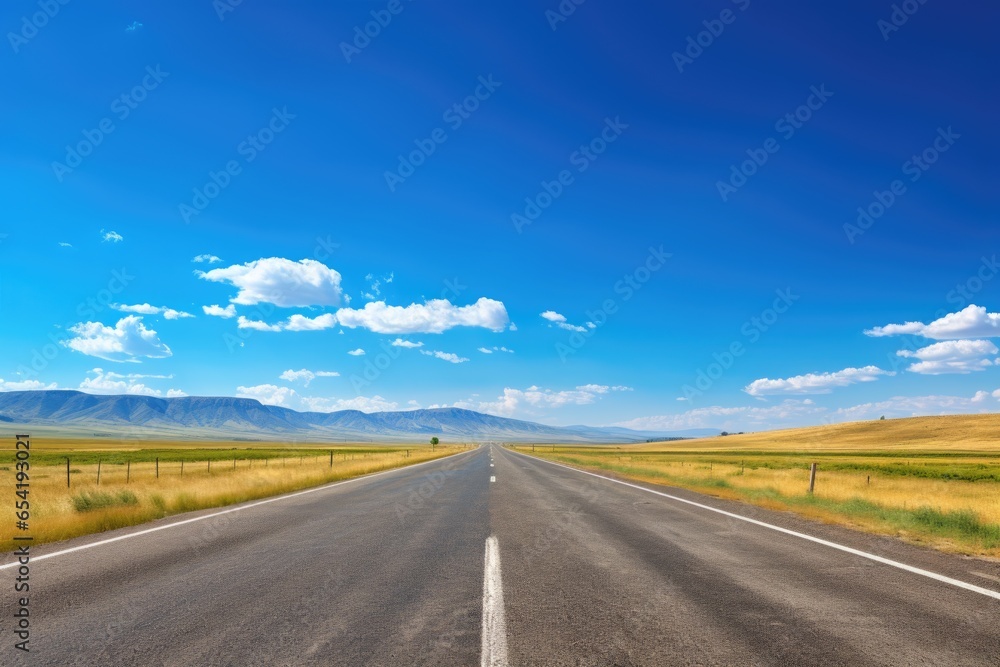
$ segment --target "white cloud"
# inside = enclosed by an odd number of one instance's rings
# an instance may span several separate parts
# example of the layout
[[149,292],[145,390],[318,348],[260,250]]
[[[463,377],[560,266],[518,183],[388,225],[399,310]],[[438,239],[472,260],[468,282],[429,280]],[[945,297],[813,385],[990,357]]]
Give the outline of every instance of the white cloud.
[[469,361],[469,358],[460,357],[456,354],[439,351],[434,351],[420,350],[421,354],[432,356],[445,361],[456,364],[463,363]]
[[117,243],[123,241],[123,236],[118,233],[114,231],[106,231],[102,228],[100,232],[103,243],[104,242],[110,242]]
[[1000,400],[1000,389],[999,389],[992,392],[992,397],[997,399]]
[[909,371],[929,375],[952,374],[965,374],[975,371],[981,371],[994,365],[994,361],[984,357],[997,354],[998,350],[997,346],[988,340],[948,340],[933,344],[915,351],[903,350],[897,352],[898,357],[915,358],[921,360],[908,367]]
[[[99,368],[95,368],[87,372],[94,377],[86,377],[79,385],[79,389],[90,393],[103,394],[118,394],[143,395],[161,397],[163,392],[136,380],[145,379],[172,379],[173,375],[127,374],[121,374]],[[186,392],[176,389],[169,389],[166,394],[167,398],[186,396]]]
[[362,356],[366,354],[365,350],[361,348],[359,348],[352,350],[346,353],[352,356]]
[[203,312],[207,315],[228,319],[232,318],[236,316],[236,308],[232,303],[223,308],[217,305],[202,306]]
[[480,347],[476,349],[482,353],[487,354],[493,354],[493,350],[482,347]]
[[382,301],[367,303],[363,309],[343,308],[336,312],[337,320],[344,326],[350,328],[359,327],[384,334],[439,333],[458,326],[482,327],[499,332],[506,328],[509,320],[503,303],[483,297],[472,305],[457,307],[444,299],[431,300],[423,304],[412,304],[406,307],[388,306]]
[[824,413],[825,409],[816,406],[810,401],[786,399],[779,404],[765,407],[731,407],[713,406],[692,409],[679,414],[642,417],[618,423],[614,425],[637,430],[666,431],[699,428],[717,428],[721,430],[739,431],[756,430],[788,424],[792,422],[815,421],[817,415]]
[[281,325],[270,325],[262,321],[254,320],[250,320],[244,316],[239,316],[237,323],[237,327],[240,329],[249,329],[259,331],[277,332],[282,330]]
[[283,330],[292,331],[316,331],[328,329],[336,326],[336,319],[333,314],[327,313],[311,318],[298,314],[292,315],[285,323],[277,325]]
[[207,272],[196,271],[196,275],[209,281],[227,283],[239,288],[237,296],[230,300],[233,304],[254,305],[260,303],[269,303],[282,307],[331,306],[339,305],[342,297],[341,276],[338,272],[315,260],[304,259],[297,262],[283,258],[271,257],[223,268],[213,269]]
[[106,326],[98,322],[79,323],[68,330],[77,335],[61,343],[67,347],[84,354],[112,361],[138,362],[140,357],[153,358],[164,358],[172,355],[171,349],[160,340],[155,330],[145,328],[141,316],[130,315],[118,321],[114,327]]
[[862,368],[849,368],[830,373],[813,373],[782,379],[774,379],[764,378],[753,381],[743,389],[750,396],[761,396],[781,394],[823,394],[830,393],[834,387],[842,387],[861,382],[869,382],[877,380],[879,376],[891,376],[896,374],[873,366],[867,366]]
[[582,391],[598,394],[604,394],[611,392],[633,391],[633,388],[619,385],[612,386],[593,384],[586,384],[588,385],[577,386],[576,389]]
[[960,311],[946,315],[928,324],[917,322],[907,322],[903,324],[891,324],[864,331],[867,336],[880,337],[899,335],[917,335],[936,340],[950,340],[1000,336],[1000,313],[988,313],[985,307],[977,306],[973,304]]
[[199,263],[207,263],[212,264],[217,263],[222,261],[220,257],[210,254],[203,254],[195,256],[192,260],[192,262]]
[[391,346],[411,349],[423,347],[424,343],[422,342],[415,342],[398,338],[391,342]]
[[242,386],[237,387],[238,397],[255,399],[266,405],[273,405],[283,407],[291,407],[290,402],[297,397],[296,392],[288,387],[281,387],[271,384],[262,384],[248,387]]
[[122,312],[134,313],[144,315],[161,315],[168,320],[172,320],[186,318],[194,318],[192,314],[166,307],[158,307],[146,303],[142,304],[131,305],[117,304],[110,304],[112,309]]
[[57,383],[51,383],[47,385],[42,382],[35,380],[13,381],[6,381],[0,378],[0,391],[30,391],[56,389]]
[[60,242],[57,244],[61,247],[65,247],[70,248],[74,247],[71,244],[67,242]]
[[373,397],[360,396],[350,399],[305,398],[301,399],[308,410],[319,412],[330,412],[344,410],[356,410],[367,413],[376,412],[393,411],[398,409],[398,403],[386,399],[377,395]]
[[971,397],[936,395],[909,397],[897,396],[885,401],[866,403],[836,410],[834,414],[840,421],[855,421],[869,419],[876,419],[883,415],[890,417],[903,417],[954,414],[962,414],[986,412],[991,411],[985,400],[992,395],[984,391],[978,391]]
[[533,385],[524,390],[507,387],[495,401],[484,401],[477,404],[471,401],[463,401],[455,404],[454,407],[461,407],[504,416],[510,416],[519,411],[523,410],[530,414],[538,414],[539,409],[558,408],[570,405],[587,405],[592,404],[610,391],[630,391],[631,388],[620,386],[613,387],[593,384],[579,386],[572,390],[555,391],[550,389],[544,389]]
[[177,389],[168,389],[166,396],[168,398],[174,398],[185,397],[189,395],[185,392]]
[[492,354],[495,352],[514,353],[514,351],[503,346],[494,346],[491,348],[481,347],[477,350],[485,354]]
[[291,382],[295,382],[300,380],[304,380],[304,386],[308,387],[311,381],[317,377],[337,377],[341,374],[337,372],[325,371],[312,371],[305,369],[297,371],[289,369],[282,373],[278,378]]
[[540,316],[559,327],[570,331],[579,332],[586,332],[586,328],[568,323],[566,317],[559,313],[554,311],[549,310],[541,313]]

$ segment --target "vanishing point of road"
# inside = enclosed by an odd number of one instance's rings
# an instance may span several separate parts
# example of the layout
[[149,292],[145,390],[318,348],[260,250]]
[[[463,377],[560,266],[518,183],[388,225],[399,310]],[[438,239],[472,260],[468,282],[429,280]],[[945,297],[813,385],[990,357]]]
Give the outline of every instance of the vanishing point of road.
[[876,665],[1000,665],[1000,563],[953,556],[757,508],[671,488],[618,482],[489,445],[452,457],[267,500],[172,517],[154,523],[32,549],[31,570],[31,653],[15,651],[13,629],[15,560],[8,554],[0,567],[1,665],[206,665],[465,666]]

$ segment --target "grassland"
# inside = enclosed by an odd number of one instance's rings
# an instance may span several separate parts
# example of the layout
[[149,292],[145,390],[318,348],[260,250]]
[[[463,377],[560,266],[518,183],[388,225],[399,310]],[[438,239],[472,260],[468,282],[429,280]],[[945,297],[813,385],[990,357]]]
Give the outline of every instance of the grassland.
[[[121,443],[117,440],[40,439],[31,440],[30,503],[30,531],[36,545],[137,524],[186,511],[217,507],[276,495],[446,456],[467,449],[464,445],[396,445],[348,444],[333,446],[291,446],[281,443],[180,442],[162,441]],[[13,442],[0,463],[0,488],[9,489],[9,501],[13,509],[15,481]],[[14,520],[0,523],[0,550],[13,550]],[[69,463],[69,484],[67,488],[67,459]]]
[[[896,537],[948,551],[981,556],[1000,557],[1000,415],[972,415],[876,421],[701,439],[609,447],[537,446],[535,456],[626,478],[687,488],[718,497],[739,500],[774,509],[791,511],[811,518]],[[815,491],[808,493],[810,464],[818,463]],[[531,453],[532,446],[516,448]]]

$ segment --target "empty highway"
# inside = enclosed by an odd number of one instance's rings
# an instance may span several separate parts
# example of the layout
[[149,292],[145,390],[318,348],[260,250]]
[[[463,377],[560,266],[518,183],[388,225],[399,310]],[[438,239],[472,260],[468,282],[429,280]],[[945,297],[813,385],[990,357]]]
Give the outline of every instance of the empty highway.
[[668,666],[672,665],[1000,665],[1000,563],[952,556],[676,489],[620,483],[487,445],[446,459],[265,501],[172,517],[146,525],[32,549],[31,570],[31,653],[13,649],[16,561],[7,553],[0,571],[2,611],[0,665],[470,665]]

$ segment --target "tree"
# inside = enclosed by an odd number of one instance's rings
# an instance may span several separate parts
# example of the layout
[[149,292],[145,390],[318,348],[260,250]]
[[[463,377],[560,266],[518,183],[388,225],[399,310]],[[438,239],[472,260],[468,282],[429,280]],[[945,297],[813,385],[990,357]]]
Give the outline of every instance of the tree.
[[433,437],[430,439],[430,443],[432,446],[432,448],[440,442],[438,437]]
[[884,421],[886,419],[884,415],[880,417],[880,420]]

